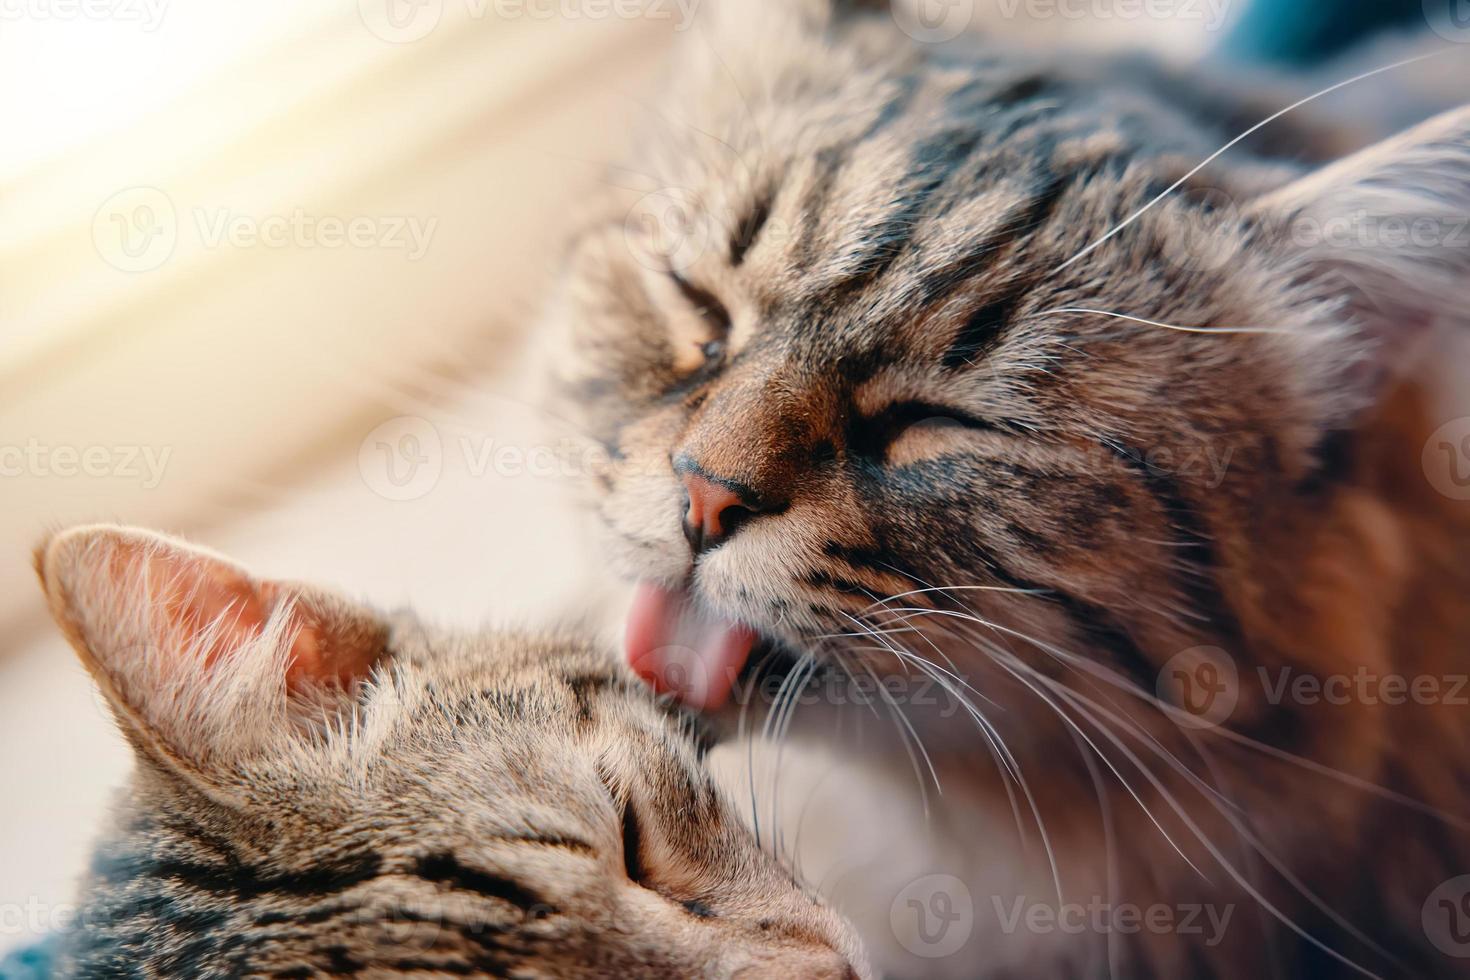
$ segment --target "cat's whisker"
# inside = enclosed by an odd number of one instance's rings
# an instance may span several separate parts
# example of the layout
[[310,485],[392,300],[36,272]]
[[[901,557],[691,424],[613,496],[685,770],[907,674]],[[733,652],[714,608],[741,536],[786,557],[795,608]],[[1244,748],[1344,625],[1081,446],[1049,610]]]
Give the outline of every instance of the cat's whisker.
[[803,687],[819,667],[816,655],[809,652],[802,657],[792,675],[801,674],[791,689],[791,693],[784,708],[784,715],[778,722],[776,738],[776,754],[772,769],[771,809],[773,821],[776,857],[780,857],[783,850],[783,832],[784,822],[779,819],[779,797],[781,762],[789,730]]
[[1227,142],[1141,207],[1115,225],[1108,231],[1052,270],[1053,274],[1063,270],[1092,252],[1119,233],[1221,156],[1272,122],[1322,97],[1369,78],[1419,62],[1446,54],[1446,49],[1406,59],[1362,73],[1324,88],[1273,113]]
[[[902,662],[913,664],[937,682],[962,705],[980,730],[993,757],[1002,768],[1002,776],[1008,774],[1022,790],[1038,829],[1059,896],[1062,894],[1061,878],[1051,841],[1032,790],[1020,770],[1019,762],[1007,746],[999,733],[974,703],[948,680],[946,671],[910,650],[903,650],[881,639],[884,646]],[[1007,793],[1020,831],[1019,808],[1013,794],[1007,786]],[[861,620],[843,613],[861,628],[865,625]],[[960,679],[967,688],[969,683]]]
[[[1349,968],[1371,977],[1376,975],[1331,947],[1312,934],[1268,899],[1224,854],[1187,811],[1125,744],[1067,694],[1057,691],[1134,764],[1217,863],[1242,890],[1280,922],[1299,936]],[[1320,901],[1315,895],[1298,887],[1302,894],[1357,938],[1384,955],[1389,955]],[[1278,863],[1271,854],[1252,838],[1248,838],[1260,853],[1274,865]],[[1227,814],[1238,835],[1242,832],[1240,824]],[[1225,808],[1215,807],[1219,813],[1226,814]]]
[[[1116,840],[1112,817],[1111,798],[1106,789],[1106,781],[1097,764],[1095,754],[1079,734],[1069,729],[1068,732],[1088,773],[1099,809],[1099,822],[1103,840],[1103,872],[1106,897],[1110,906],[1116,906],[1118,873]],[[1119,974],[1120,943],[1115,930],[1104,930],[1104,942],[1106,947],[1109,980],[1116,980]]]
[[1066,314],[1085,314],[1102,316],[1185,333],[1208,334],[1286,334],[1292,332],[1282,328],[1242,326],[1192,326],[1173,324],[1117,312],[1085,307],[1061,307],[1039,311],[1039,315]]
[[[995,651],[1004,654],[1004,659],[995,659],[998,665],[1035,694],[1058,714],[1059,718],[1087,742],[1110,769],[1132,798],[1169,844],[1187,864],[1203,877],[1202,873],[1175,842],[1132,786],[1112,762],[1080,728],[1048,697],[1014,669],[1007,659],[1025,668],[1023,663],[992,644],[986,643],[983,638],[976,636],[972,638],[981,642],[982,648],[994,657]],[[989,625],[974,616],[970,621],[983,625]],[[1044,676],[1026,666],[1027,671],[1038,677]]]
[[803,681],[803,673],[814,658],[812,651],[804,651],[791,671],[783,678],[762,727],[761,741],[777,744],[777,753],[772,766],[771,783],[770,813],[772,822],[772,853],[779,857],[781,844],[779,815],[777,811],[778,803],[778,785],[781,750],[780,736],[776,734],[782,730],[785,712],[789,709],[788,698],[792,705]]
[[[1001,783],[1006,795],[1020,839],[1024,846],[1027,836],[1012,784],[1026,788],[1019,761],[1004,740],[999,731],[970,699],[945,678],[942,669],[914,653],[908,651],[907,655],[920,670],[933,679],[966,711],[982,734],[986,747],[1002,777]],[[1045,839],[1045,832],[1033,803],[1032,817]],[[969,683],[961,681],[967,688]],[[1031,795],[1027,791],[1028,803]]]
[[[1194,784],[1199,791],[1213,796],[1212,804],[1216,806],[1231,824],[1238,836],[1252,848],[1261,853],[1283,876],[1290,884],[1316,904],[1328,915],[1338,921],[1341,926],[1352,934],[1357,935],[1362,938],[1357,931],[1348,923],[1340,918],[1317,897],[1304,888],[1284,867],[1282,862],[1272,854],[1265,851],[1263,844],[1243,827],[1233,814],[1224,812],[1221,804],[1237,809],[1232,802],[1224,799],[1216,789],[1203,783],[1195,774],[1180,762],[1170,752],[1148,733],[1132,725],[1126,725],[1134,736],[1145,742],[1149,747],[1153,751],[1166,761],[1173,768]],[[1000,653],[1011,661],[1024,668],[1039,680],[1046,684],[1059,690],[1069,699],[1081,697],[1089,703],[1106,712],[1104,708],[1092,701],[1066,687],[1059,682],[1045,676],[1024,665],[1017,659],[996,648],[996,652]],[[1211,765],[1209,755],[1195,741],[1190,733],[1186,733],[1189,737],[1190,742],[1200,754],[1202,760],[1207,766]],[[1148,810],[1131,790],[1126,781],[1119,775],[1120,780],[1126,788],[1152,820],[1152,814],[1148,814]],[[1042,699],[1066,721],[1064,713],[1060,711],[1059,707],[1046,698]],[[983,637],[975,636],[974,638],[984,646],[989,646]],[[1014,675],[1014,671],[1010,669],[1008,665],[1002,662],[1002,666]],[[1089,744],[1097,751],[1096,747],[1088,739]],[[1185,861],[1195,867],[1186,856]],[[1110,712],[1106,713],[1114,717],[1118,717]],[[1099,753],[1106,763],[1108,760]],[[1181,852],[1181,857],[1185,856]]]
[[930,819],[930,808],[927,789],[919,763],[919,758],[914,751],[914,745],[918,748],[938,789],[939,781],[929,757],[911,724],[886,690],[871,665],[864,660],[862,665],[872,680],[875,688],[889,708],[903,745],[912,765],[921,798],[921,804],[926,824]]
[[[1199,870],[1167,835],[1108,759],[1086,735],[1074,725],[1060,707],[1017,674],[1011,667],[1024,671],[1063,698],[1106,739],[1118,749],[1150,783],[1191,832],[1234,881],[1273,916],[1302,937],[1346,965],[1369,976],[1373,975],[1312,936],[1263,897],[1258,888],[1228,861],[1172,794],[1164,787],[1143,762],[1098,719],[1077,702],[1081,700],[1093,705],[1110,716],[1112,720],[1161,753],[1165,761],[1191,781],[1231,824],[1236,833],[1275,867],[1281,863],[1231,814],[1212,799],[1213,790],[1199,782],[1196,776],[1152,739],[1122,718],[1109,712],[1057,681],[1044,675],[996,648],[1010,664],[1001,661],[1001,665],[1039,695],[1075,732],[1083,737],[1099,756],[1113,771],[1180,856],[1198,872]],[[1344,929],[1377,951],[1384,952],[1287,873],[1286,880]]]
[[777,655],[772,649],[754,667],[751,673],[751,689],[742,700],[737,718],[737,729],[736,738],[744,743],[746,750],[745,756],[747,784],[753,834],[758,847],[763,847],[755,775],[755,740],[748,729],[749,712],[761,673]]
[[[860,661],[868,674],[881,698],[889,705],[891,713],[909,734],[922,757],[938,793],[942,796],[943,790],[934,765],[920,737],[869,663],[864,659]],[[843,616],[851,621],[864,636],[869,636],[876,640],[885,651],[892,652],[893,647],[884,636],[874,633],[865,622],[842,611]],[[912,752],[909,756],[914,764],[916,778],[919,786],[926,822],[930,814],[926,785]]]
[[[1470,830],[1470,819],[1450,813],[1357,776],[1295,754],[1221,726],[1215,731],[1220,737],[1389,801],[1440,820],[1459,829]],[[1070,667],[1085,673],[1155,708],[1172,719],[1187,725],[1192,716],[1140,687],[1135,681],[1091,658],[1070,653],[1044,641],[993,622],[985,622],[987,627],[1019,639],[1056,658]],[[964,619],[966,615],[952,611],[912,607],[908,612],[917,615],[928,615]]]
[[[1270,864],[1293,889],[1341,928],[1373,950],[1392,960],[1391,955],[1335,911],[1291,873],[1285,863],[1260,840],[1218,797],[1218,792],[1203,781],[1169,753],[1162,751],[1161,758],[1196,788],[1212,807],[1225,818],[1237,835]],[[1157,743],[1122,716],[1115,715],[1050,678],[1045,678],[1055,690],[1101,730],[1106,727],[1077,703],[1078,699],[1087,702],[1140,741],[1159,752]],[[1191,826],[1196,835],[1231,877],[1259,901],[1258,889],[1214,848],[1213,843],[1201,836],[1202,832]],[[1282,916],[1273,906],[1266,904],[1266,909],[1309,941],[1317,942],[1314,938],[1297,929],[1297,924]],[[1337,957],[1347,965],[1366,973],[1356,963]],[[1335,952],[1318,942],[1324,951],[1336,956]]]
[[860,612],[865,613],[896,600],[914,596],[935,593],[946,593],[952,591],[980,591],[1022,595],[1046,595],[1050,590],[1038,589],[1027,589],[1005,586],[971,585],[942,587],[928,586],[899,593],[877,600]]
[[[981,732],[986,748],[1002,777],[1001,781],[1021,844],[1027,846],[1028,836],[1020,810],[1020,803],[1015,794],[1014,786],[1024,786],[1024,781],[1020,771],[1019,763],[998,731],[971,701],[948,684],[941,675],[933,671],[934,665],[928,664],[921,658],[914,657],[914,665],[941,685],[969,715]],[[1039,813],[1032,809],[1032,820],[1036,822],[1044,838],[1045,834]]]
[[[1238,733],[1227,727],[1222,727],[1217,733],[1228,740],[1276,758],[1433,817],[1460,829],[1470,830],[1470,819],[1452,814],[1364,779]],[[1188,720],[1187,714],[1139,686],[1135,681],[1092,658],[1070,653],[1044,641],[996,623],[986,621],[986,627],[1014,637],[1057,659],[1072,668],[1088,674],[1130,696],[1148,704],[1174,719]],[[964,618],[963,614],[930,608],[914,607],[905,611],[914,614]]]
[[[1199,792],[1230,825],[1238,837],[1270,864],[1294,890],[1350,935],[1392,961],[1392,957],[1303,884],[1271,850],[1233,812],[1236,808],[1146,732],[1123,716],[1113,712],[1057,680],[1050,678],[980,637],[974,636],[1001,666],[1043,699],[1067,724],[1085,738],[1060,708],[1016,672],[1021,670],[1062,697],[1130,761],[1232,879],[1277,920],[1348,967],[1369,976],[1375,975],[1326,945],[1265,899],[1259,889],[1228,860],[1172,793],[1167,790],[1149,768],[1098,719],[1086,705],[1099,712],[1149,748]],[[1179,848],[1104,754],[1087,738],[1100,758],[1110,767],[1157,828],[1192,869],[1199,870]],[[970,616],[971,623],[995,629],[995,625],[978,616]],[[919,614],[933,610],[916,609],[911,612]]]

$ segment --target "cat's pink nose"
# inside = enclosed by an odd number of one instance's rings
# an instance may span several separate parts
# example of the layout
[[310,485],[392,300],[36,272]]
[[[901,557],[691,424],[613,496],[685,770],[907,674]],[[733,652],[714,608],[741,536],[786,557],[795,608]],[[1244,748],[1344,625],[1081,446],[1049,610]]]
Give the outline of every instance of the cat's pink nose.
[[728,541],[742,523],[761,512],[754,493],[733,481],[714,478],[682,459],[674,468],[684,480],[685,507],[684,514],[684,535],[695,554],[701,554]]

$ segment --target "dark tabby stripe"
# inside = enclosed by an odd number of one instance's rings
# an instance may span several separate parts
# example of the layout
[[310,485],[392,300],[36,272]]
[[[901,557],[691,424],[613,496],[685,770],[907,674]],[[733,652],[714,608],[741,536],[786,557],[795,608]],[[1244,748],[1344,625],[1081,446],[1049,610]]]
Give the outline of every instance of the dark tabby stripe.
[[822,219],[829,211],[828,206],[833,188],[856,146],[875,138],[906,113],[921,88],[920,78],[915,74],[896,79],[897,94],[880,109],[871,123],[850,143],[822,148],[816,153],[817,179],[800,206],[802,230],[797,246],[797,271],[807,271],[821,255],[819,240]]
[[917,292],[916,307],[926,309],[938,305],[1001,257],[1001,250],[1005,245],[1017,243],[1050,222],[1065,194],[1083,174],[1053,175],[1039,183],[1025,203],[1013,209],[1013,217],[1008,217],[996,235],[985,237],[968,248],[959,256],[939,269],[927,273],[921,278]]
[[1195,573],[1185,578],[1183,589],[1194,609],[1204,616],[1222,642],[1228,645],[1238,642],[1243,632],[1233,613],[1227,607],[1218,581],[1219,571],[1214,545],[1201,516],[1186,497],[1177,480],[1161,470],[1148,464],[1140,451],[1115,440],[1105,440],[1104,444],[1133,471],[1139,474],[1145,486],[1168,519],[1180,546],[1180,557],[1189,563]]
[[1314,496],[1337,485],[1352,475],[1356,462],[1356,446],[1354,432],[1344,429],[1334,429],[1321,438],[1313,452],[1316,465],[1297,485],[1297,493],[1306,496]]
[[862,241],[873,244],[859,262],[859,271],[847,280],[832,287],[839,293],[851,294],[881,277],[909,246],[932,197],[967,161],[981,140],[981,133],[974,128],[967,126],[945,130],[924,140],[913,151],[906,172],[912,175],[905,183],[897,201],[883,217],[862,233]]
[[577,715],[579,722],[588,723],[593,719],[592,705],[593,696],[611,687],[612,681],[608,676],[596,674],[582,674],[566,678],[566,682],[577,705]]
[[843,594],[871,598],[877,598],[871,590],[857,582],[844,578],[836,576],[824,571],[815,571],[805,576],[805,580],[808,585],[818,589],[828,589]]
[[1038,598],[1051,601],[1064,613],[1076,632],[1096,650],[1105,654],[1112,665],[1146,692],[1153,693],[1157,678],[1157,668],[1125,629],[1108,610],[1061,589],[1030,581],[1012,572],[992,553],[985,552],[985,563],[993,575],[1009,587],[1037,594]]
[[729,261],[732,268],[740,268],[748,251],[753,247],[769,220],[774,206],[774,192],[768,190],[757,195],[748,213],[736,226],[729,248]]
[[417,876],[462,890],[501,900],[524,910],[551,913],[557,910],[531,890],[508,878],[465,866],[453,854],[439,853],[422,858],[412,871]]
[[941,363],[945,368],[954,369],[972,364],[994,348],[1011,320],[1015,308],[1022,297],[1020,291],[1013,291],[986,304],[972,313],[958,332],[943,356]]
[[235,862],[218,865],[201,863],[177,858],[157,858],[136,854],[101,856],[94,864],[94,872],[105,881],[116,884],[139,879],[168,879],[197,890],[247,899],[272,894],[287,896],[320,896],[334,894],[378,876],[382,869],[381,857],[371,854],[354,858],[342,865],[319,867],[296,872],[266,872]]

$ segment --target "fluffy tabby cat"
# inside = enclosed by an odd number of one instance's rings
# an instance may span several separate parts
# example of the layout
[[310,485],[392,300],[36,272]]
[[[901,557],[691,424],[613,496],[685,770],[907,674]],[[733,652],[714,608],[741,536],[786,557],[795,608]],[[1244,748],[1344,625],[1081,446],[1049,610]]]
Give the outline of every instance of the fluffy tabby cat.
[[403,614],[386,618],[315,587],[255,579],[222,558],[149,533],[89,526],[59,534],[37,553],[37,566],[54,616],[107,697],[137,755],[138,767],[91,869],[74,927],[64,936],[59,975],[82,977],[512,976],[517,977],[855,977],[865,970],[848,926],[805,894],[734,819],[710,781],[691,725],[663,711],[631,676],[581,641],[556,636],[444,635]]
[[[1470,869],[1470,709],[1447,695],[1467,669],[1470,507],[1430,485],[1420,453],[1445,421],[1420,355],[1470,323],[1470,110],[1454,111],[1330,161],[1369,121],[1333,128],[1298,109],[1195,169],[1265,112],[1213,85],[1138,62],[1050,61],[971,38],[932,46],[904,36],[889,17],[804,2],[719,4],[634,167],[659,190],[633,214],[615,203],[578,238],[556,309],[560,374],[610,461],[598,474],[596,506],[618,560],[641,584],[628,626],[628,654],[641,671],[706,709],[725,704],[742,669],[783,654],[798,666],[783,698],[823,672],[926,675],[970,706],[951,716],[897,703],[944,791],[927,826],[933,870],[961,877],[975,900],[969,943],[942,958],[894,943],[895,890],[845,884],[881,966],[900,976],[1193,977],[1460,976],[1470,965],[1435,932],[1435,888]],[[1305,696],[1276,682],[1350,677],[1439,680],[1438,700]],[[1045,927],[1030,911],[1163,906],[1163,926]],[[1181,923],[1192,908],[1230,917],[1224,937]],[[832,835],[865,819],[854,806],[825,825]]]

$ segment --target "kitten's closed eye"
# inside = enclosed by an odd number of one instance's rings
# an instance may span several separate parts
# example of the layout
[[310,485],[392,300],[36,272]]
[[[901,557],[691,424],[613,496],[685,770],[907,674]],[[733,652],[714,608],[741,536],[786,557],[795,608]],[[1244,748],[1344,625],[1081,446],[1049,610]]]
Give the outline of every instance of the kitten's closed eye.
[[642,835],[637,815],[631,802],[624,802],[621,815],[622,844],[625,874],[631,882],[647,887],[644,867],[642,859]]

